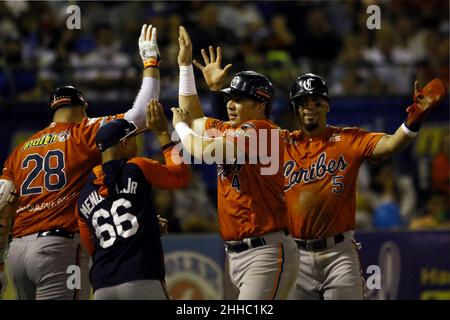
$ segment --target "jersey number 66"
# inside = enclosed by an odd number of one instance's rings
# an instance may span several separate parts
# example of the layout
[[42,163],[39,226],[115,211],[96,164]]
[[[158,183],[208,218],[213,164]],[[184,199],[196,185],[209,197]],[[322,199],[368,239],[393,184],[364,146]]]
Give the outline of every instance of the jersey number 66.
[[[119,236],[125,238],[132,236],[137,232],[139,225],[137,217],[127,212],[120,215],[117,212],[119,208],[129,209],[132,206],[129,200],[121,198],[112,203],[110,212],[102,208],[94,212],[92,218],[92,224],[95,230],[96,236],[99,240],[101,248],[107,248],[113,245],[118,235]],[[105,220],[111,216],[114,224],[104,223],[99,225],[98,221],[101,217]],[[105,233],[108,233],[108,239],[105,241]],[[125,224],[129,224],[125,231]]]

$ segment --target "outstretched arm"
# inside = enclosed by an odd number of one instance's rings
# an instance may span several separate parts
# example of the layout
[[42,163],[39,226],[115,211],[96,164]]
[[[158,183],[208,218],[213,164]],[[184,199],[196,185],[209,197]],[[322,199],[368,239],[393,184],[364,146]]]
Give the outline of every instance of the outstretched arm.
[[393,135],[385,135],[380,139],[373,152],[371,158],[374,160],[391,156],[404,150],[414,139],[417,135],[421,125],[431,111],[438,105],[440,101],[447,93],[447,88],[442,79],[435,79],[430,82],[421,90],[416,80],[415,85],[414,104],[407,108],[408,115],[406,120],[396,131]]
[[157,32],[156,27],[148,26],[144,24],[141,30],[141,34],[139,40],[139,51],[144,67],[142,84],[138,94],[133,104],[132,108],[125,113],[125,119],[132,121],[141,129],[146,129],[146,116],[145,118],[148,103],[151,98],[159,99],[160,89],[160,76],[159,72],[160,56],[159,49],[157,43]]
[[[212,138],[200,135],[190,128],[191,120],[189,113],[183,109],[179,108],[171,108],[173,115],[173,125],[176,130],[185,149],[193,156],[209,164],[216,163],[233,163],[237,153],[237,144],[221,136],[217,138]],[[205,127],[205,120],[203,118],[192,121],[192,127],[199,126]]]
[[193,119],[196,119],[204,117],[204,115],[196,89],[195,80],[192,64],[192,43],[188,33],[184,27],[180,25],[179,30],[179,46],[178,63],[180,72],[179,83],[179,106],[190,113]]
[[174,145],[171,141],[168,131],[168,125],[162,106],[157,100],[153,99],[148,103],[146,122],[148,129],[154,132],[162,148],[166,164],[162,164],[154,160],[142,158],[134,158],[129,161],[133,162],[139,166],[144,174],[148,182],[149,182],[157,187],[165,189],[174,189],[187,186],[190,180],[190,176],[189,169],[176,154],[172,152]]

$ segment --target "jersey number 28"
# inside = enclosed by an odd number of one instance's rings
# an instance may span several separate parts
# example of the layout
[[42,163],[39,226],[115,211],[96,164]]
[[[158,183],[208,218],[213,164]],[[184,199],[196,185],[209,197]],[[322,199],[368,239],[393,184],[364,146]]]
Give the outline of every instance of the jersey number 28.
[[[65,168],[64,153],[60,150],[57,149],[46,152],[48,153],[43,157],[36,153],[28,155],[22,162],[22,169],[28,169],[30,165],[32,169],[21,186],[21,195],[28,195],[39,194],[43,192],[42,186],[31,186],[34,180],[40,175],[43,170],[44,174],[44,181],[43,186],[50,192],[59,190],[65,186],[67,181],[64,169]],[[56,166],[52,167],[51,163],[52,157],[56,162]]]
[[[119,199],[114,201],[109,212],[102,208],[94,212],[92,218],[92,224],[95,230],[96,237],[99,239],[101,247],[105,249],[113,245],[118,235],[124,238],[132,236],[138,231],[139,224],[135,215],[125,212],[119,215],[118,210],[119,208],[128,209],[132,207],[131,202],[123,198]],[[112,216],[114,224],[104,223],[100,226],[98,222],[100,217],[106,219]],[[108,234],[108,239],[105,241],[104,233]]]

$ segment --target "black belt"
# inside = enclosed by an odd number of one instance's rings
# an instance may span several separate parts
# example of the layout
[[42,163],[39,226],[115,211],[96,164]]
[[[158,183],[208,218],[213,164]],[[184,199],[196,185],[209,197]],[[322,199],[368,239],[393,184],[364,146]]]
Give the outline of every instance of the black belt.
[[262,237],[258,237],[260,238],[254,238],[250,240],[250,247],[247,242],[241,241],[235,243],[225,242],[225,247],[226,245],[227,250],[238,253],[240,253],[252,248],[260,247],[266,244],[266,240]]
[[[317,251],[327,249],[329,248],[327,244],[327,239],[308,239],[310,240],[295,239],[298,248],[303,250],[310,251]],[[338,234],[333,237],[332,237],[334,241],[333,245],[344,241],[346,235],[342,234]]]
[[62,237],[70,239],[73,239],[75,234],[70,233],[62,229],[53,229],[51,230],[38,232],[38,238],[43,237],[55,236]]

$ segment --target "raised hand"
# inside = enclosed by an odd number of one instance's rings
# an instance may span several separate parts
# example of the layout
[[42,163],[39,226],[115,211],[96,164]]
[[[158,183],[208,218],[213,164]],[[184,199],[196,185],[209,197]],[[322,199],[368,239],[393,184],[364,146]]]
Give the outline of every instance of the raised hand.
[[139,51],[145,68],[150,67],[159,67],[160,61],[161,60],[160,56],[160,52],[157,43],[157,32],[156,27],[152,27],[152,25],[146,26],[148,25],[144,24],[141,30],[141,34],[139,38]]
[[172,123],[174,127],[180,122],[184,122],[189,126],[191,126],[191,117],[189,112],[181,108],[174,108],[174,107],[170,109],[173,113],[173,118]]
[[180,26],[179,29],[179,37],[178,39],[179,43],[178,64],[180,66],[188,66],[192,64],[192,43],[188,33],[187,33],[186,29],[182,26]]
[[209,88],[213,91],[217,91],[223,88],[226,76],[228,72],[232,66],[232,64],[228,64],[222,69],[221,65],[222,61],[222,51],[220,47],[216,48],[217,55],[214,51],[213,46],[209,46],[209,58],[205,49],[201,49],[201,54],[202,54],[205,65],[200,64],[198,61],[194,60],[193,63],[196,67],[202,71],[205,80]]
[[151,99],[147,107],[147,113],[146,122],[147,128],[157,134],[164,133],[168,132],[168,126],[166,117],[164,113],[162,105],[155,99]]
[[417,81],[415,83],[414,104],[410,106],[406,109],[408,115],[407,119],[405,123],[410,130],[414,131],[418,131],[421,125],[427,116],[439,103],[443,97],[447,95],[447,86],[442,79],[433,79],[421,90]]

